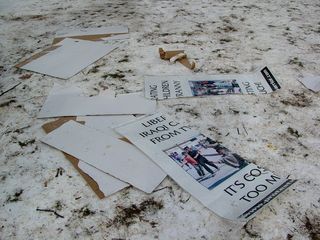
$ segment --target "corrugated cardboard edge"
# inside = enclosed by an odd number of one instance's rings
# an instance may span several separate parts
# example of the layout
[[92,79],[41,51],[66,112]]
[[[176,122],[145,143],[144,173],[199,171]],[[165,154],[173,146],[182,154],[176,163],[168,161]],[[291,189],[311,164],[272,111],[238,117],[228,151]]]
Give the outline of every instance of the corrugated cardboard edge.
[[[77,170],[81,175],[87,183],[100,199],[106,198],[105,197],[104,193],[100,190],[99,186],[95,180],[93,179],[87,174],[80,169],[78,165],[80,160],[68,154],[63,152],[65,156]],[[62,125],[67,122],[71,120],[72,120],[76,121],[76,117],[65,117],[61,118],[57,119],[59,120],[52,121],[42,125],[42,127],[46,133],[49,133]],[[83,122],[78,122],[81,123],[85,123]]]
[[54,38],[52,43],[53,45],[58,43],[64,39],[67,38],[78,39],[82,40],[97,41],[103,41],[102,38],[111,37],[111,36],[125,34],[123,33],[110,33],[106,34],[102,34],[86,35],[70,36],[58,37]]
[[52,46],[50,47],[45,49],[38,53],[33,55],[29,58],[15,65],[14,67],[19,68],[20,68],[34,60],[35,60],[45,55],[51,51],[52,51],[60,47],[61,46]]

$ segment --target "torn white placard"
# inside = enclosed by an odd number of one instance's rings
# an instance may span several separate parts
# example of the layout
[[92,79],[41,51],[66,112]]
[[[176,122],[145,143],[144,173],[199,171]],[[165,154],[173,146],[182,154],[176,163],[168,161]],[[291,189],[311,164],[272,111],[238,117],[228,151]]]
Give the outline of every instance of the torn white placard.
[[122,40],[129,39],[130,37],[130,35],[128,34],[117,34],[119,35],[114,35],[109,37],[101,38],[101,40],[106,41]]
[[136,119],[133,115],[111,115],[107,116],[85,116],[77,117],[77,121],[83,121],[85,122],[85,126],[98,130],[102,132],[106,132],[112,136],[117,138],[121,138],[122,136],[113,130],[114,127]]
[[84,172],[90,176],[99,186],[99,190],[103,192],[106,197],[111,195],[129,186],[129,184],[122,181],[98,169],[80,160],[78,164],[78,167]]
[[316,92],[320,91],[320,76],[308,76],[310,77],[305,77],[300,80],[299,80],[304,86],[313,91]]
[[53,50],[49,51],[45,54],[30,61],[28,61],[24,64],[18,64],[17,66],[23,69],[32,71],[48,75],[59,78],[66,79],[71,77],[76,74],[89,65],[93,63],[109,53],[117,47],[115,46],[109,46],[99,42],[85,41],[86,40],[69,39],[67,38],[57,44]]
[[101,95],[90,97],[81,96],[77,96],[73,94],[61,94],[55,90],[51,91],[42,108],[39,114],[38,118],[46,118],[62,116],[75,116],[98,115],[110,115],[133,114],[153,114],[156,110],[156,101],[150,100],[145,98],[139,93],[121,94],[116,96],[116,97],[108,95]]
[[89,36],[96,36],[103,37],[104,35],[111,34],[124,34],[128,33],[128,28],[129,27],[120,25],[118,26],[111,26],[96,28],[88,28],[79,30],[75,30],[65,29],[58,32],[55,38],[65,38],[70,37]]
[[[64,154],[65,156],[70,162],[79,172],[83,177],[84,179],[92,189],[96,193],[99,198],[103,198],[116,192],[129,185],[120,180],[115,178],[110,175],[99,170],[68,154]],[[69,118],[61,118],[51,122],[46,123],[42,127],[46,133],[48,133],[56,129],[68,121],[76,118],[74,116]],[[75,91],[74,87],[71,91]],[[70,91],[70,89],[66,89],[66,91]]]
[[174,180],[183,188],[216,214],[227,219],[241,221],[247,221],[254,216],[256,212],[295,182],[292,180],[278,177],[269,171],[250,163],[237,154],[232,152],[215,141],[191,129],[188,125],[184,125],[160,113],[158,113],[121,126],[116,128],[116,130],[143,151],[169,175]]
[[[98,130],[107,134],[112,137],[119,138],[122,136],[116,132],[112,129],[113,127],[126,122],[134,120],[136,118],[132,115],[116,115],[114,116],[87,116],[77,117],[77,121],[84,121],[86,126]],[[106,197],[130,185],[88,164],[80,160],[78,166],[84,172],[94,179],[99,186],[99,189],[103,192]]]
[[150,99],[163,99],[184,97],[216,95],[235,94],[266,94],[281,88],[280,86],[268,68],[264,67],[262,70],[254,74],[224,75],[215,75],[199,76],[195,75],[183,76],[145,76],[145,96]]
[[40,140],[43,142],[71,155],[107,173],[119,179],[128,183],[145,192],[149,193],[162,182],[166,175],[162,170],[137,148],[130,144],[116,138],[108,136],[106,132],[102,133],[94,129],[82,125],[73,121],[69,121],[57,129],[51,132]]

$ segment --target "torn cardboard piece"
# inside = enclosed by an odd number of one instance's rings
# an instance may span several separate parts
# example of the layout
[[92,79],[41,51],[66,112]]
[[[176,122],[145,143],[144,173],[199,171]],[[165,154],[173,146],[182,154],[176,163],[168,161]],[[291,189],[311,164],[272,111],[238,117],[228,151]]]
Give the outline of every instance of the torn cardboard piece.
[[[128,186],[128,184],[109,175],[105,173],[100,170],[95,168],[84,162],[83,162],[76,158],[66,153],[63,153],[66,157],[80,174],[95,193],[101,199],[119,191]],[[71,120],[75,120],[77,117],[66,117],[44,124],[42,127],[47,134],[54,130],[58,128],[65,123]]]
[[191,128],[190,126],[178,122],[160,113],[144,117],[130,123],[125,124],[116,128],[119,133],[126,137],[146,154],[185,190],[216,214],[224,218],[235,221],[247,221],[251,218],[264,206],[294,183],[295,180],[280,177],[267,170],[250,163],[245,159],[208,137]]
[[132,145],[113,137],[111,137],[105,132],[103,133],[94,129],[87,127],[73,121],[69,121],[40,140],[41,141],[71,155],[85,162],[98,169],[134,186],[139,189],[147,193],[151,193],[162,181],[166,175],[159,167],[138,149]]
[[116,46],[109,46],[99,42],[96,42],[81,40],[67,38],[52,47],[46,49],[41,52],[34,55],[28,59],[16,65],[15,67],[36,72],[47,75],[63,79],[67,79],[73,76],[91,64],[95,62],[117,48]]
[[77,116],[100,115],[111,115],[134,114],[151,114],[156,112],[156,101],[150,100],[143,97],[141,93],[137,93],[121,94],[116,96],[110,95],[100,95],[91,97],[81,96],[74,94],[68,94],[65,90],[59,91],[57,87],[54,87],[47,98],[39,114],[38,118],[45,118],[65,116]]
[[104,40],[103,38],[111,37],[115,37],[118,35],[127,34],[129,31],[127,26],[123,26],[119,25],[120,26],[112,26],[97,28],[90,28],[79,30],[65,30],[58,32],[56,37],[54,38],[53,43],[54,44],[55,44],[61,41],[66,38],[80,39],[82,40],[97,41]]
[[225,75],[209,75],[199,76],[195,75],[183,76],[145,76],[145,98],[162,100],[162,99],[186,97],[193,97],[215,95],[240,94],[268,94],[281,88],[279,84],[271,72],[267,67],[265,67],[258,72],[251,74]]
[[184,52],[184,50],[177,50],[169,51],[165,51],[161,48],[159,48],[159,54],[161,59],[168,60],[171,62],[179,61],[182,64],[186,67],[192,70],[195,68],[195,63],[194,61],[190,62],[187,57],[187,56]]
[[319,92],[320,90],[320,76],[307,76],[309,77],[305,77],[299,80],[305,87],[315,92]]

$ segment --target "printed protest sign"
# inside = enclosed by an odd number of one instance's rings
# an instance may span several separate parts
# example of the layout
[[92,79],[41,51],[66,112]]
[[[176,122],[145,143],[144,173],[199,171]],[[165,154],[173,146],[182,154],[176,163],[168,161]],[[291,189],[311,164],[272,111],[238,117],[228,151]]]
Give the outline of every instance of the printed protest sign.
[[206,136],[195,131],[188,126],[175,121],[160,113],[158,113],[118,127],[116,130],[144,152],[157,164],[174,180],[182,187],[207,207],[218,215],[231,220],[246,221],[254,216],[256,212],[295,182],[293,180],[279,177],[270,171],[255,165]]
[[192,75],[186,76],[145,76],[145,97],[152,99],[162,99],[186,97],[192,97],[214,95],[239,94],[267,94],[281,88],[279,84],[271,72],[266,66],[260,71],[253,74],[231,75],[218,75],[196,76]]

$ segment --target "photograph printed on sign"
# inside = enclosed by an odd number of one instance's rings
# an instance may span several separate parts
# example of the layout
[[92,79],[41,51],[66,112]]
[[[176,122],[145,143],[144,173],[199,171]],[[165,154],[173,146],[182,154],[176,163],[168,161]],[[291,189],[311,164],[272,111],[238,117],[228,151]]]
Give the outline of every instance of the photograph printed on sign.
[[217,80],[197,81],[188,81],[193,95],[194,96],[216,95],[234,94],[238,94],[242,92],[239,85],[235,79],[231,80]]
[[213,140],[201,134],[172,148],[165,150],[164,152],[198,182],[205,187],[210,190],[217,186],[221,183],[246,166],[248,162],[237,154],[233,153],[229,150]]

